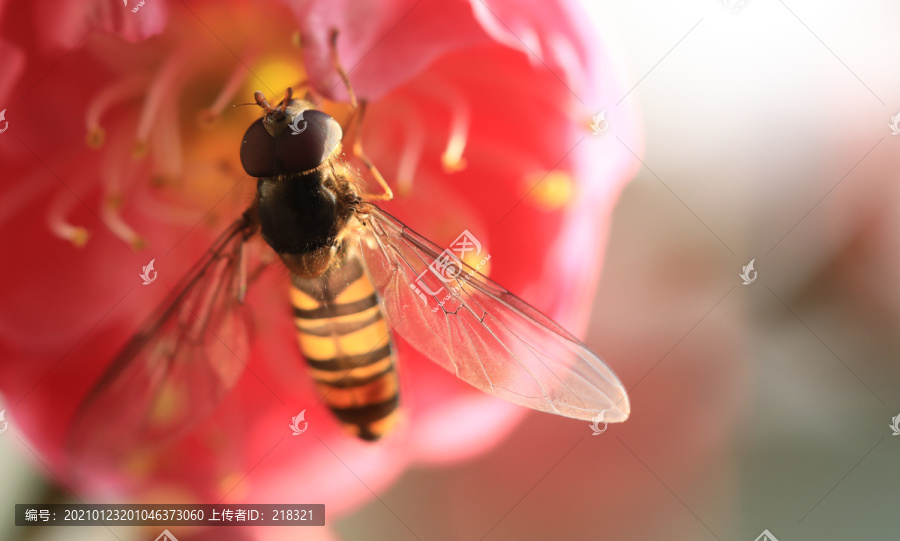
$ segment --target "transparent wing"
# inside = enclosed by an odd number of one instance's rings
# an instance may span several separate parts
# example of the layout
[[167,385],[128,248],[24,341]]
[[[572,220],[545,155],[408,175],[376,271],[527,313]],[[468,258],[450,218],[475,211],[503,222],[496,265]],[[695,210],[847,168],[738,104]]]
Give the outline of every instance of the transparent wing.
[[249,350],[246,324],[240,308],[248,279],[246,272],[245,242],[258,228],[254,209],[250,209],[227,229],[173,291],[173,300],[160,306],[126,345],[78,408],[69,441],[71,455],[78,465],[134,459],[155,446],[183,435],[210,414],[240,376]]
[[434,262],[445,258],[443,250],[373,205],[366,203],[361,208],[359,246],[368,273],[382,297],[387,319],[396,332],[427,357],[475,387],[510,402],[538,410],[589,421],[602,413],[604,422],[622,422],[629,416],[630,408],[625,389],[611,369],[592,351],[576,338],[540,312],[464,263],[449,271],[437,265],[438,273],[428,268]]

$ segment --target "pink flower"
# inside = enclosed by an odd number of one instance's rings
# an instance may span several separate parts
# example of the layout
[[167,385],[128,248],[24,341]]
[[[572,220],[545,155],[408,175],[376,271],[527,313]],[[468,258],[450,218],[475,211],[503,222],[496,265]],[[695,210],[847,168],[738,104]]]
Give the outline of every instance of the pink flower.
[[[13,423],[55,473],[77,492],[163,502],[325,502],[330,518],[345,513],[385,490],[408,466],[459,461],[488,449],[511,432],[527,411],[475,391],[398,341],[408,425],[375,446],[346,437],[316,397],[297,348],[286,296],[286,273],[272,268],[251,291],[247,301],[255,315],[255,338],[244,376],[211,417],[178,444],[135,454],[133,461],[86,473],[68,462],[64,444],[75,407],[130,334],[230,220],[246,206],[256,186],[242,174],[237,151],[243,131],[258,114],[255,107],[232,109],[227,104],[249,101],[253,90],[263,90],[272,99],[307,76],[314,89],[340,102],[346,98],[329,61],[325,40],[332,27],[339,30],[339,54],[360,96],[371,101],[362,137],[368,153],[399,195],[384,208],[442,246],[468,228],[491,255],[490,276],[576,333],[583,328],[600,263],[613,203],[637,163],[616,138],[639,150],[633,113],[613,106],[624,91],[607,51],[569,3],[365,1],[264,3],[147,0],[137,13],[114,2],[6,4],[7,15],[35,22],[36,33],[3,25],[0,45],[7,71],[0,76],[0,103],[8,103],[9,131],[0,137],[6,177],[0,207],[2,254],[16,254],[14,264],[4,264],[0,300],[0,385]],[[144,288],[135,275],[153,258],[161,282]],[[602,137],[592,136],[587,123],[605,108],[611,129]],[[291,438],[284,424],[305,409],[309,432]],[[304,40],[302,54],[290,45],[298,23]],[[325,111],[340,111],[340,105],[326,100]]]

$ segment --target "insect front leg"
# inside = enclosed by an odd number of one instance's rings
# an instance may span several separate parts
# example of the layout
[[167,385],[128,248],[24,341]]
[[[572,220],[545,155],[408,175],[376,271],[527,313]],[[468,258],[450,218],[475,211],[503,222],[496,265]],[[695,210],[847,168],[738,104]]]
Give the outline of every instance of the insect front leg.
[[347,91],[352,109],[351,117],[348,121],[347,134],[352,130],[354,134],[352,149],[353,153],[366,167],[370,172],[383,191],[379,194],[366,194],[365,199],[387,201],[393,199],[393,192],[376,167],[363,150],[360,137],[362,123],[366,107],[366,102],[358,99],[347,75],[340,62],[337,51],[337,30],[332,30],[330,45],[333,62],[336,70],[343,82]]

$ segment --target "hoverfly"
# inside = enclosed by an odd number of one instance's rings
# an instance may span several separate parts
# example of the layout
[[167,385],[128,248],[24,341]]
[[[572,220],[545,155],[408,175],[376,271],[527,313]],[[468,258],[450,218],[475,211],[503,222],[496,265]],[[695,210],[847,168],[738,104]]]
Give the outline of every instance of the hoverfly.
[[[77,456],[115,456],[144,443],[179,434],[210,413],[238,379],[249,344],[240,311],[247,287],[259,271],[249,272],[244,245],[258,232],[291,273],[290,297],[300,347],[322,399],[349,432],[365,440],[378,440],[397,422],[399,390],[392,332],[401,336],[420,352],[470,385],[515,404],[576,419],[622,422],[631,412],[626,392],[613,371],[586,345],[538,311],[458,259],[434,273],[443,251],[373,203],[391,198],[391,190],[356,141],[352,151],[368,168],[385,193],[369,194],[360,176],[342,159],[343,126],[306,99],[295,99],[289,87],[283,101],[273,108],[259,91],[254,99],[265,113],[246,130],[239,153],[246,173],[258,180],[255,201],[219,238],[176,288],[174,301],[161,307],[123,349],[81,405],[72,440]],[[331,49],[336,70],[347,89],[353,113],[348,124],[361,122],[366,103],[358,101],[337,57],[334,34]]]

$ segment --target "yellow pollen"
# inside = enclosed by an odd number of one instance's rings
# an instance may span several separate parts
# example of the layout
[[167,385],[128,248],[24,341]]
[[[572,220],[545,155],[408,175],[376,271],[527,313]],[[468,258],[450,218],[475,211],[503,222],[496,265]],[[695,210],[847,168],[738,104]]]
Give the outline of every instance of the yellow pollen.
[[81,227],[74,227],[71,232],[70,242],[77,248],[83,248],[86,244],[89,238],[89,233],[85,228]]
[[442,156],[442,163],[444,171],[449,174],[455,173],[464,170],[467,166],[467,161],[460,156],[451,155],[448,147],[448,151],[445,151]]
[[[284,98],[284,92],[288,86],[295,86],[306,78],[305,71],[293,55],[297,54],[293,51],[291,57],[282,56],[262,58],[254,68],[255,77],[249,79],[245,85],[245,90],[237,95],[251,97],[254,90],[264,90],[270,102],[273,106]],[[259,89],[259,81],[266,81],[267,89]],[[295,97],[303,97],[298,88],[294,88]],[[276,94],[269,96],[268,90],[270,89]],[[259,115],[258,109],[253,112],[255,116]]]
[[575,187],[571,177],[563,171],[551,171],[541,181],[541,176],[535,175],[530,175],[525,178],[523,183],[525,190],[533,188],[527,197],[544,210],[553,211],[558,210],[570,202],[575,194]]
[[177,414],[182,411],[186,404],[185,392],[183,388],[178,388],[173,384],[167,384],[161,388],[152,406],[150,413],[150,423],[153,425],[164,425],[172,423],[176,418]]
[[106,204],[110,210],[115,211],[120,211],[124,203],[124,199],[121,194],[112,194],[107,197]]
[[142,158],[147,155],[149,149],[149,145],[147,141],[143,140],[138,140],[135,144],[133,151],[133,158],[138,159]]
[[450,115],[450,131],[447,144],[441,158],[444,172],[450,174],[466,169],[467,163],[463,156],[466,147],[470,124],[470,116],[471,112],[465,99],[455,87],[437,79],[428,91],[448,107]]
[[463,256],[462,261],[474,269],[479,273],[487,277],[490,275],[491,261],[488,257],[489,255],[486,245],[482,244],[482,249],[480,254],[476,254],[473,252],[468,252]]
[[98,126],[90,129],[86,137],[86,143],[88,147],[92,149],[96,149],[100,148],[103,144],[105,139],[105,132],[102,128]]
[[459,120],[455,124],[446,148],[442,155],[442,163],[444,171],[449,174],[455,173],[464,170],[467,166],[467,161],[462,156],[466,146],[468,125],[465,120]]

